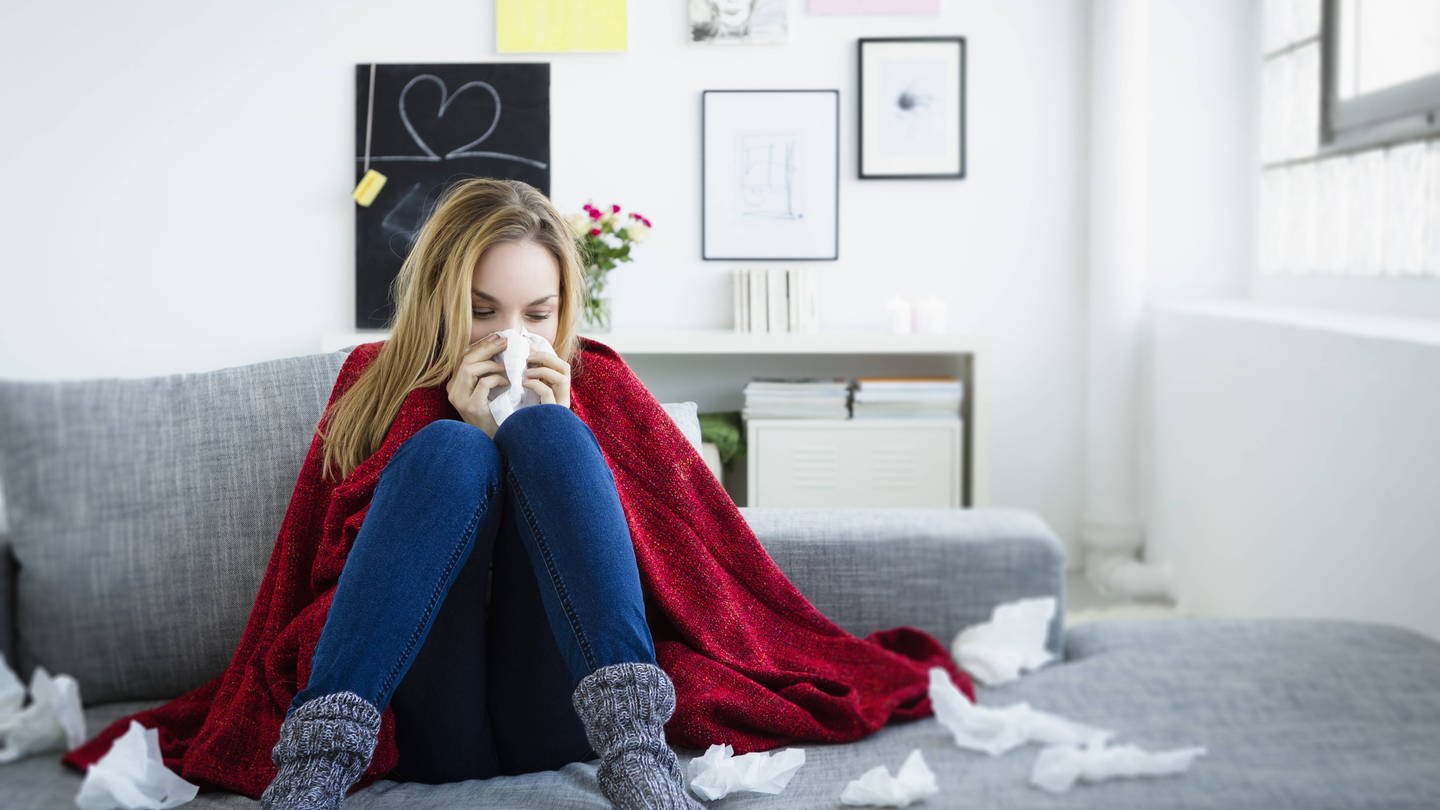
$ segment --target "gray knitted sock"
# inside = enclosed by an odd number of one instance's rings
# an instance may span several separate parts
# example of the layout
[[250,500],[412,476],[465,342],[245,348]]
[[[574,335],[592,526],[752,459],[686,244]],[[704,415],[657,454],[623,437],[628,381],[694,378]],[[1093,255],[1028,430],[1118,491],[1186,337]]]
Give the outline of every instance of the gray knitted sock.
[[601,792],[619,810],[704,810],[688,791],[676,756],[666,743],[664,725],[674,712],[675,698],[672,682],[661,668],[649,663],[629,662],[601,667],[578,682],[571,701],[584,726],[590,746],[600,758],[598,777]]
[[342,807],[347,790],[357,781],[369,764],[378,739],[381,715],[373,705],[353,692],[346,691],[313,698],[298,707],[282,724],[278,741],[272,750],[272,760],[279,768],[278,774],[261,796],[260,805],[266,810],[336,810]]

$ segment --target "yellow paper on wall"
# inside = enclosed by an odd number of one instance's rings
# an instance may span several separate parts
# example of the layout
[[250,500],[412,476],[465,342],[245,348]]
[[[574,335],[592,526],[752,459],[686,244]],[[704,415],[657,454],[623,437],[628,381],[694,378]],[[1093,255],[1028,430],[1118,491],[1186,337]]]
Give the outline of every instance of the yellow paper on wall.
[[624,52],[628,50],[627,0],[496,0],[497,52],[530,52]]

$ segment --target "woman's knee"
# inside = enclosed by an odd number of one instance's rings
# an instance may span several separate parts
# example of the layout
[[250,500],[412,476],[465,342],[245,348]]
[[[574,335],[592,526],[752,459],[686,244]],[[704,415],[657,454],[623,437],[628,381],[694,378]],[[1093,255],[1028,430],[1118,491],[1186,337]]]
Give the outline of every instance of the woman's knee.
[[527,446],[533,446],[539,442],[566,441],[584,436],[589,428],[567,407],[557,404],[538,404],[517,410],[500,425],[494,439],[501,452],[509,458],[514,458],[512,451],[524,452]]
[[450,482],[469,493],[492,486],[497,482],[500,468],[500,455],[495,443],[480,428],[458,420],[438,419],[424,426],[404,442],[385,469],[386,473],[424,476],[431,485]]

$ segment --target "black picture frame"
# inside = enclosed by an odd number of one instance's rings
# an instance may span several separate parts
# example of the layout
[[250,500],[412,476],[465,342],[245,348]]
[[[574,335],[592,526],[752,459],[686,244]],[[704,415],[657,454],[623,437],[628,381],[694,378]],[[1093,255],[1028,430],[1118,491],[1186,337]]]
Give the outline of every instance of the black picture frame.
[[[857,42],[858,69],[857,84],[858,109],[857,170],[859,179],[963,179],[966,173],[965,129],[966,39],[961,36],[860,38]],[[938,69],[927,66],[939,60]]]
[[[838,260],[839,208],[839,90],[833,89],[702,90],[701,253],[703,260],[806,261]],[[763,171],[757,184],[750,168],[758,163],[743,157],[759,153],[781,155],[774,171]],[[799,178],[795,187],[786,179],[782,189],[771,184],[772,178]]]

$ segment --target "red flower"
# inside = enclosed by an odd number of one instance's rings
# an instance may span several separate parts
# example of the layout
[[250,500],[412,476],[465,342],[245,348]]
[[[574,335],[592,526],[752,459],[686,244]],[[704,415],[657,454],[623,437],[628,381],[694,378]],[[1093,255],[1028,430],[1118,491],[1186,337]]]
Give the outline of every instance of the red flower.
[[611,208],[612,213],[618,213],[621,211],[621,207],[617,205],[612,205]]
[[602,214],[598,209],[589,209],[589,215],[592,220],[597,220],[601,218]]
[[602,230],[599,228],[595,228],[590,231],[589,235],[593,237],[597,237],[602,234]]

